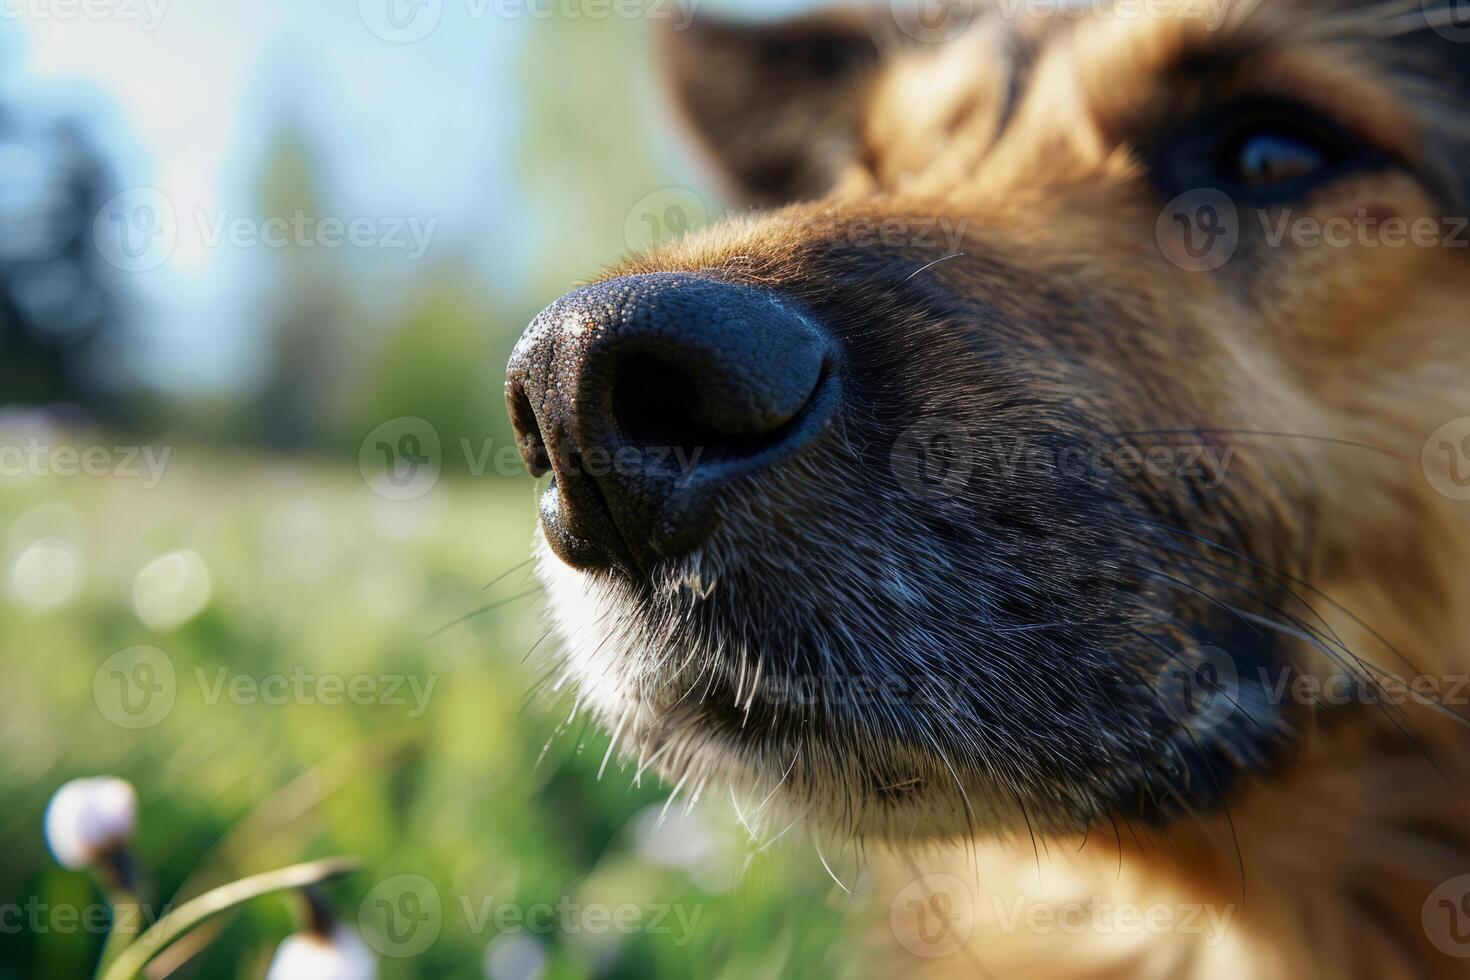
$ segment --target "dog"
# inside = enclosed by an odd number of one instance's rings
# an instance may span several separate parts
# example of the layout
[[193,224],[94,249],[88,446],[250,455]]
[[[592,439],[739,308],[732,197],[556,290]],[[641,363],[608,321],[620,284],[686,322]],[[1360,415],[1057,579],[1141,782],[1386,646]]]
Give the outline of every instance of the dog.
[[731,195],[751,210],[625,261],[543,311],[518,342],[507,371],[507,404],[529,471],[552,479],[540,499],[539,569],[562,642],[558,675],[611,733],[616,751],[688,795],[730,795],[762,845],[799,820],[830,847],[868,856],[888,975],[1373,977],[1470,976],[1470,572],[1470,166],[1470,25],[1436,0],[1117,0],[1097,6],[997,0],[982,7],[837,9],[778,24],[702,20],[661,40],[671,103]]

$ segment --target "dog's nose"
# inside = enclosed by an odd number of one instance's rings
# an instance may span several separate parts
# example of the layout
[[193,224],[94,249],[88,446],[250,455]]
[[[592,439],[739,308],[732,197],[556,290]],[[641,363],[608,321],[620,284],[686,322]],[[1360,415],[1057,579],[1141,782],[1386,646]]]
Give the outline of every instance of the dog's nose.
[[539,507],[548,542],[562,559],[579,568],[651,569],[661,561],[682,557],[705,540],[716,525],[733,483],[798,451],[824,423],[837,392],[833,377],[835,347],[828,335],[797,310],[765,291],[694,275],[656,273],[615,279],[568,294],[539,315],[517,343],[507,371],[507,402],[523,459],[533,475],[554,474]]

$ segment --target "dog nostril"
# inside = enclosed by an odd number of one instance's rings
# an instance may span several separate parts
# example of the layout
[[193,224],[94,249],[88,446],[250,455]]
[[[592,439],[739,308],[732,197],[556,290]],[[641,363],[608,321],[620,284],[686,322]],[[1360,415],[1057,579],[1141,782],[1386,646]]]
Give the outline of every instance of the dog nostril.
[[635,353],[627,356],[620,362],[614,376],[612,392],[612,414],[614,423],[626,444],[646,449],[658,448],[677,449],[687,454],[723,443],[726,437],[713,427],[700,421],[700,397],[695,380],[680,368],[651,354]]
[[524,388],[517,385],[511,400],[510,414],[513,430],[516,434],[518,448],[524,464],[533,477],[540,478],[551,469],[549,452],[537,418]]
[[711,461],[753,456],[780,441],[784,430],[819,385],[826,372],[820,371],[808,389],[779,408],[754,404],[750,392],[732,400],[727,391],[721,394],[722,382],[728,382],[719,369],[705,366],[703,374],[699,365],[684,366],[656,354],[632,351],[619,361],[613,375],[610,404],[612,420],[624,444],[641,448],[673,451],[678,459]]

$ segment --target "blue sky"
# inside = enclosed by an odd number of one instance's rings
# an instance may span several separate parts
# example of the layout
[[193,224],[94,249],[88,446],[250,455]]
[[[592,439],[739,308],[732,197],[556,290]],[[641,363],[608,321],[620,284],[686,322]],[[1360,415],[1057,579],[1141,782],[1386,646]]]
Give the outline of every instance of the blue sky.
[[[270,127],[287,115],[304,125],[322,156],[337,215],[438,215],[437,247],[461,238],[473,249],[469,228],[494,226],[495,210],[512,202],[487,195],[466,196],[471,188],[504,186],[511,160],[508,142],[495,136],[513,128],[515,104],[492,93],[512,91],[513,55],[523,24],[480,22],[474,30],[455,29],[451,21],[414,45],[387,44],[366,29],[353,3],[304,3],[287,0],[172,0],[155,27],[122,16],[125,6],[142,13],[142,0],[123,1],[115,18],[95,20],[31,16],[21,22],[21,91],[34,87],[37,102],[79,107],[96,122],[122,187],[148,186],[162,191],[181,214],[250,213],[252,186]],[[150,377],[191,387],[232,387],[249,382],[259,351],[254,299],[265,282],[267,257],[260,249],[210,248],[204,235],[183,233],[165,265],[127,276],[140,301]]]
[[[432,251],[468,260],[488,277],[514,281],[520,256],[504,249],[486,229],[526,226],[513,187],[519,105],[516,53],[530,26],[529,17],[499,18],[494,12],[530,3],[539,11],[561,0],[101,0],[110,16],[94,19],[62,13],[76,8],[54,0],[6,0],[0,18],[0,61],[9,73],[4,90],[14,99],[84,112],[115,165],[119,186],[155,188],[184,216],[167,261],[155,268],[126,273],[144,328],[143,368],[153,379],[187,388],[231,388],[248,384],[260,362],[259,301],[271,283],[265,249],[211,245],[196,216],[248,215],[266,138],[284,116],[308,131],[332,197],[323,208],[339,216],[417,216],[435,221]],[[408,44],[384,40],[386,4],[393,2],[399,14],[432,14],[433,30]],[[783,12],[803,4],[787,0],[748,0],[733,7],[744,13]],[[396,254],[370,273],[390,297]],[[691,0],[661,0],[677,16]],[[427,21],[400,20],[416,32]]]

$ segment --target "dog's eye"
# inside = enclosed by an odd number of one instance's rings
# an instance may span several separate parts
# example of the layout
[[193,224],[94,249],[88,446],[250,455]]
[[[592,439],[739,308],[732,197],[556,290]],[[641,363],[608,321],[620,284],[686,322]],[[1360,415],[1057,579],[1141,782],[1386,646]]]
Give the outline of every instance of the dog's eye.
[[1325,159],[1323,152],[1311,143],[1286,134],[1268,131],[1257,131],[1247,136],[1235,152],[1233,163],[1236,179],[1243,184],[1262,186],[1306,177],[1321,169]]
[[1154,175],[1169,190],[1176,192],[1204,187],[1218,188],[1243,203],[1270,204],[1294,200],[1349,172],[1381,162],[1381,158],[1348,131],[1304,106],[1278,102],[1253,102],[1227,107],[1198,118],[1165,138],[1152,153]]

